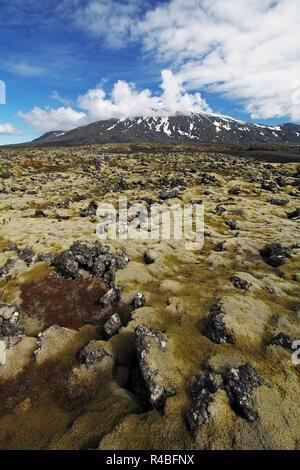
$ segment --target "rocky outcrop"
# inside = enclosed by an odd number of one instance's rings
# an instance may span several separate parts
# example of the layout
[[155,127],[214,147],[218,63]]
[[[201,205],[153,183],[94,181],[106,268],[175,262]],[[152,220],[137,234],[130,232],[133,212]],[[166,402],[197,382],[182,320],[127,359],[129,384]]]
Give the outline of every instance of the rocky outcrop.
[[213,394],[217,392],[217,390],[223,387],[223,376],[211,370],[205,372],[205,374],[194,377],[192,380],[191,388],[192,404],[191,408],[185,413],[185,419],[188,427],[193,433],[197,427],[203,424],[208,424],[210,419],[209,406],[213,399]]
[[109,248],[97,242],[91,245],[81,242],[76,242],[71,245],[69,249],[64,251],[59,255],[58,270],[61,275],[66,278],[81,279],[82,277],[79,271],[81,269],[88,271],[91,276],[102,278],[108,287],[112,287],[114,282],[116,270],[124,268],[130,259],[123,250],[118,250],[115,256],[109,252]]
[[268,264],[273,267],[278,267],[284,264],[287,260],[287,259],[292,257],[292,253],[290,249],[281,245],[282,244],[276,243],[266,244],[260,251],[260,254],[263,260]]
[[233,336],[227,332],[224,320],[225,313],[221,305],[217,305],[212,308],[211,312],[208,317],[206,327],[204,331],[204,335],[212,341],[217,344],[222,344],[226,343],[233,344],[234,340]]
[[176,391],[173,386],[166,389],[162,382],[163,382],[159,372],[159,360],[154,360],[157,351],[161,353],[157,356],[162,358],[166,350],[168,343],[168,337],[157,328],[153,328],[140,324],[135,328],[136,345],[140,370],[146,386],[148,394],[148,399],[153,407],[160,410],[164,408],[165,404],[167,398],[174,395]]
[[194,432],[198,426],[209,423],[210,419],[209,405],[213,402],[213,396],[220,388],[226,391],[231,407],[234,412],[250,422],[252,422],[258,419],[258,414],[252,407],[252,394],[255,389],[263,385],[268,385],[264,380],[260,378],[255,369],[249,363],[236,368],[229,369],[225,374],[219,374],[212,370],[208,370],[202,375],[197,376],[193,378],[191,387],[192,405],[190,409],[186,412],[185,417],[186,422],[189,429]]

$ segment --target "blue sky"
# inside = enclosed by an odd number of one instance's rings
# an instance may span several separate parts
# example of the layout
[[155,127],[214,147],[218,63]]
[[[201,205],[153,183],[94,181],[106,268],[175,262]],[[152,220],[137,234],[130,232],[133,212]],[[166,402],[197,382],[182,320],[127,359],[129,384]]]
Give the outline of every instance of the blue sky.
[[167,0],[161,1],[129,0],[0,0],[0,79],[6,83],[6,104],[0,104],[0,144],[28,141],[47,131],[69,129],[101,119],[122,118],[130,115],[171,114],[203,111],[226,114],[242,120],[273,124],[288,122],[300,122],[300,46],[299,35],[300,11],[298,0]]

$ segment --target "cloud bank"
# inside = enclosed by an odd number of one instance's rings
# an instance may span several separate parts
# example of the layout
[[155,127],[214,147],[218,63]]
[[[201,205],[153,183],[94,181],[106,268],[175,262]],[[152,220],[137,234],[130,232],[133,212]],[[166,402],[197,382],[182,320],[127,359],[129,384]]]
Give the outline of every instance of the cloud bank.
[[[75,107],[56,92],[51,96],[64,105],[56,109],[36,107],[27,113],[21,112],[17,113],[39,133],[55,130],[67,130],[99,120],[142,115],[161,115],[188,114],[192,112],[211,112],[210,108],[198,90],[222,96],[236,103],[255,120],[285,117],[296,122],[300,121],[299,95],[300,91],[300,43],[299,38],[300,8],[296,0],[173,0],[154,3],[149,1],[135,0],[124,2],[120,0],[64,0],[61,6],[71,8],[73,24],[108,48],[121,49],[131,44],[141,47],[145,58],[169,66],[162,71],[161,94],[157,96],[147,89],[137,90],[133,84],[120,80],[116,81],[110,93],[106,94],[101,86],[89,90],[77,99]],[[22,63],[18,68],[19,73],[36,73]]]
[[150,3],[146,12],[141,11],[143,1],[135,0],[127,6],[115,0],[90,0],[84,8],[77,8],[74,14],[76,24],[88,33],[101,38],[110,47],[123,47],[129,40],[141,43],[145,52],[163,63],[167,63],[187,90],[204,89],[239,101],[245,110],[255,119],[288,116],[295,121],[300,121],[300,108],[292,100],[292,84],[300,78],[300,46],[299,35],[300,13],[299,2],[292,0],[175,0],[163,2],[152,8]]
[[161,72],[162,80],[161,86],[162,91],[159,96],[154,96],[148,88],[141,91],[136,90],[135,84],[120,80],[115,83],[109,97],[100,86],[96,88],[88,90],[85,94],[78,97],[77,102],[78,111],[70,107],[60,107],[56,109],[50,108],[43,109],[36,107],[27,113],[19,112],[18,116],[24,118],[27,124],[34,126],[37,133],[44,133],[49,131],[60,130],[65,131],[100,120],[104,120],[114,118],[120,119],[132,116],[166,116],[178,114],[188,115],[192,112],[211,112],[211,109],[199,92],[191,93],[187,93],[183,87],[179,78],[175,77],[170,70],[166,69]]
[[6,124],[0,124],[0,135],[22,135],[25,133],[18,128],[9,123],[4,123]]

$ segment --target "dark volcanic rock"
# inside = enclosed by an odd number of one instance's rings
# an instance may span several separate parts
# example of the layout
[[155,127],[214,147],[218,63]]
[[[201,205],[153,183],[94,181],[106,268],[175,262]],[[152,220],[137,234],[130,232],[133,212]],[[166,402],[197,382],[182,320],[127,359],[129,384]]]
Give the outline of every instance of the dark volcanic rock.
[[120,287],[113,287],[104,294],[99,300],[99,304],[103,307],[105,308],[112,304],[114,302],[118,302],[120,299],[122,291],[122,288]]
[[225,223],[231,230],[238,230],[238,224],[236,220],[232,219],[228,219]]
[[104,330],[108,338],[109,337],[110,337],[117,333],[120,330],[121,326],[121,321],[120,317],[118,313],[114,313],[104,325]]
[[291,219],[297,218],[300,217],[300,207],[299,207],[294,210],[296,211],[291,212],[293,213],[288,214],[288,218]]
[[262,189],[273,192],[276,192],[278,187],[276,182],[272,181],[263,181],[263,182],[261,186]]
[[4,265],[0,268],[0,277],[6,276],[12,268],[15,265],[16,261],[12,259],[8,259]]
[[278,335],[271,340],[270,345],[275,346],[280,346],[291,351],[293,351],[292,344],[293,346],[294,339],[290,336],[283,333],[279,333]]
[[91,201],[86,209],[83,210],[80,215],[82,217],[95,216],[97,211],[98,206],[96,202],[95,201]]
[[271,198],[270,200],[269,198],[269,203],[273,205],[282,206],[286,206],[289,202],[289,200],[288,199],[280,198]]
[[79,266],[74,255],[70,250],[66,250],[59,255],[59,270],[62,275],[67,278],[81,279],[79,278],[82,277],[78,274],[78,270]]
[[226,210],[225,208],[219,205],[217,207],[216,205],[215,212],[219,215],[223,214]]
[[36,217],[47,217],[47,216],[42,209],[36,209],[35,214]]
[[179,191],[176,189],[172,189],[170,190],[163,190],[159,195],[160,199],[163,200],[169,200],[167,199],[177,198],[179,194]]
[[[155,348],[165,353],[167,347],[168,339],[167,335],[163,334],[158,328],[153,328],[140,324],[135,329],[137,352],[140,370],[145,383],[148,394],[148,398],[152,406],[157,409],[163,409],[167,398],[176,394],[175,388],[171,387],[167,389],[161,384],[158,378],[159,371],[156,364],[155,365],[148,359],[152,348]],[[152,339],[156,340],[153,347]]]
[[13,176],[11,172],[7,170],[5,171],[3,171],[0,175],[1,178],[4,179],[8,179],[12,177]]
[[258,418],[258,414],[251,407],[251,399],[254,389],[262,385],[267,385],[258,375],[256,370],[251,365],[247,364],[236,368],[230,369],[223,378],[226,390],[231,406],[236,413],[240,415],[248,421],[252,422]]
[[258,418],[257,412],[252,409],[252,395],[255,388],[264,385],[269,386],[264,380],[259,377],[256,370],[250,365],[246,364],[237,368],[233,368],[223,374],[219,374],[212,370],[207,370],[204,375],[199,375],[193,378],[191,388],[192,402],[192,406],[184,415],[187,426],[193,434],[197,427],[203,424],[208,424],[210,420],[209,406],[213,400],[213,396],[220,388],[226,391],[229,401],[233,411],[251,423]]
[[43,262],[49,265],[53,265],[55,261],[55,256],[51,253],[39,253],[33,257],[32,262],[34,264],[39,262]]
[[2,250],[4,251],[2,252],[15,251],[18,253],[19,253],[19,249],[16,244],[11,244]]
[[20,259],[21,259],[28,265],[30,265],[32,261],[34,254],[34,252],[32,248],[30,247],[25,247],[19,254]]
[[151,250],[146,250],[144,254],[144,259],[146,264],[153,264],[156,260],[158,256],[158,253],[153,250],[149,249]]
[[116,269],[124,269],[130,260],[130,258],[124,250],[120,249],[118,251],[117,249],[115,260]]
[[291,250],[289,248],[285,247],[280,244],[276,243],[273,243],[265,245],[265,247],[260,250],[260,254],[265,262],[269,265],[273,267],[278,267],[286,263],[287,258],[291,258],[292,256]]
[[65,200],[65,201],[58,203],[57,207],[60,208],[66,209],[69,208],[71,202],[73,202],[73,200],[69,197],[68,196]]
[[231,195],[239,195],[241,193],[241,189],[239,187],[236,187],[232,188],[227,192]]
[[136,293],[132,302],[132,307],[133,305],[134,310],[144,307],[146,304],[146,300],[144,294],[140,292],[139,292],[137,293]]
[[251,287],[251,283],[250,283],[245,280],[240,279],[238,276],[233,276],[230,280],[235,288],[238,290],[243,290],[247,291]]
[[234,340],[233,336],[227,332],[224,320],[225,312],[223,311],[221,306],[216,306],[212,308],[211,312],[208,317],[207,322],[206,329],[205,327],[204,335],[208,338],[213,342],[217,344],[222,344],[226,343],[233,344]]
[[92,340],[83,348],[79,351],[78,356],[79,361],[83,363],[88,367],[89,367],[98,362],[101,362],[105,356],[109,356],[109,355],[102,347],[98,347],[95,340]]
[[62,276],[67,278],[80,279],[82,275],[77,271],[81,268],[89,272],[93,277],[102,278],[108,287],[113,287],[116,269],[123,269],[130,260],[124,250],[118,250],[115,256],[109,252],[109,248],[100,244],[98,241],[89,246],[85,243],[81,242],[76,242],[71,245],[69,249],[61,253],[59,257],[58,270]]
[[[8,337],[11,339],[9,345],[17,344],[24,336],[24,328],[20,326],[19,321],[19,313],[16,311],[9,315],[1,314],[5,309],[8,313],[10,306],[2,304],[0,311],[0,339],[4,337]],[[12,311],[16,309],[11,308]]]
[[185,420],[190,431],[193,433],[197,427],[203,424],[208,424],[210,419],[209,406],[213,399],[212,395],[217,392],[218,389],[223,387],[223,379],[221,375],[209,369],[205,374],[196,376],[193,378],[191,386],[192,406],[185,415]]

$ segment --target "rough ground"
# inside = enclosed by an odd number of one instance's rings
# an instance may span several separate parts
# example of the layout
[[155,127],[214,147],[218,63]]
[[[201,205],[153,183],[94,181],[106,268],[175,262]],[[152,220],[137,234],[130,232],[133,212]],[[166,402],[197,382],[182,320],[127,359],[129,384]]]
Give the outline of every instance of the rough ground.
[[[0,149],[0,340],[6,343],[6,364],[0,365],[0,449],[300,449],[300,366],[292,363],[292,342],[300,339],[299,269],[300,265],[300,171],[296,163],[270,164],[203,151],[196,147],[180,145],[166,147],[151,153],[151,144],[145,144],[145,150],[128,145],[108,145],[58,149]],[[184,203],[203,201],[205,212],[205,243],[200,251],[186,251],[184,241],[110,240],[99,245],[95,231],[98,220],[95,214],[98,203],[118,201],[119,194],[127,196],[130,204],[145,198],[149,208],[153,202]]]

